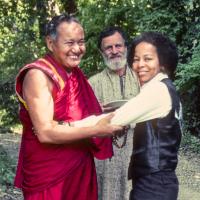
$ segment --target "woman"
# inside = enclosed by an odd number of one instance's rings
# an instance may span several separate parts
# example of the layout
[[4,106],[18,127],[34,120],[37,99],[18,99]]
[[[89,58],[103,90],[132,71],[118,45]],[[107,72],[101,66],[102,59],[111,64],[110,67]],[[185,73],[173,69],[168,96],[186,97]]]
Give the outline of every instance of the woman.
[[[177,159],[177,155],[181,139],[181,127],[180,123],[181,111],[181,106],[179,97],[173,84],[170,78],[173,79],[175,70],[178,62],[178,56],[176,46],[170,39],[159,33],[153,32],[146,32],[135,38],[131,44],[128,59],[130,65],[138,76],[141,86],[140,94],[130,100],[122,107],[115,111],[115,115],[111,120],[111,124],[124,125],[132,123],[136,124],[134,132],[133,147],[133,151],[129,168],[129,179],[132,179],[133,184],[133,188],[130,195],[130,200],[176,200],[178,195],[178,181],[175,172],[178,160]],[[100,117],[90,117],[84,121],[89,123],[94,122]]]
[[[163,200],[173,200],[177,199],[178,193],[178,181],[175,172],[177,164],[177,153],[180,143],[181,137],[180,116],[181,106],[179,98],[174,86],[169,78],[173,79],[175,70],[178,62],[178,56],[176,47],[173,42],[166,37],[159,33],[153,32],[147,32],[134,39],[131,45],[128,57],[129,63],[137,74],[141,85],[141,90],[140,94],[118,110],[112,121],[114,124],[116,119],[119,122],[126,115],[126,123],[133,122],[137,123],[134,132],[134,137],[133,152],[129,168],[129,179],[132,179],[133,183],[133,189],[130,195],[130,200]],[[131,114],[132,112],[136,114]]]

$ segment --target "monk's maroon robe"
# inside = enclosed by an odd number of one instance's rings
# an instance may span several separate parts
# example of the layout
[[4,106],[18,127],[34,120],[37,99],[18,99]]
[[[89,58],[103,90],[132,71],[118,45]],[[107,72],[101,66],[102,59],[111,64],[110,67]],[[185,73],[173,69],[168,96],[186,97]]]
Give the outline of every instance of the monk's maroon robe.
[[70,200],[72,199],[77,200],[97,200],[97,187],[96,174],[93,156],[95,156],[100,159],[105,159],[112,156],[112,143],[110,138],[103,139],[85,139],[68,144],[57,145],[53,144],[41,144],[32,130],[33,127],[27,110],[26,104],[23,99],[22,90],[23,79],[28,70],[34,68],[41,70],[53,81],[53,90],[52,94],[54,102],[54,120],[59,121],[74,121],[82,119],[92,114],[101,114],[101,109],[93,92],[84,75],[78,67],[73,68],[70,76],[65,70],[65,69],[56,62],[51,55],[46,55],[45,57],[23,67],[18,74],[16,81],[16,92],[20,101],[20,111],[19,115],[23,126],[23,130],[22,139],[17,171],[15,181],[15,186],[21,188],[25,194],[32,194],[44,191],[50,188],[57,188],[56,191],[59,191],[61,187],[63,191],[59,194],[55,194],[55,199]]

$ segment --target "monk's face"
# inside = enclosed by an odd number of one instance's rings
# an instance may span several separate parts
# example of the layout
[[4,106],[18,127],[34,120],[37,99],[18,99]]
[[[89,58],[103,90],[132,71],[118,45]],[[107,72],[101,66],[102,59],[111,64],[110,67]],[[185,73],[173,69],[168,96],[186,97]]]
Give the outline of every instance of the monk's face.
[[50,41],[47,41],[49,50],[51,51],[54,57],[59,63],[65,67],[65,68],[70,69],[79,65],[81,59],[85,53],[86,48],[85,47],[84,35],[84,31],[81,25],[75,22],[69,22],[71,23],[63,22],[57,28],[57,35],[55,39],[53,39],[50,37],[47,39]]

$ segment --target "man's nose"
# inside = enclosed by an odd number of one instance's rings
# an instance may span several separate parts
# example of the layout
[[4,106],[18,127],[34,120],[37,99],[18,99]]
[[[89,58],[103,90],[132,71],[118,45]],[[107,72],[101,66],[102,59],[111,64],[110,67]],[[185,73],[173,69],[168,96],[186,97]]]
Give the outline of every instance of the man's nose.
[[117,54],[118,52],[118,50],[115,45],[113,45],[111,50],[112,54]]

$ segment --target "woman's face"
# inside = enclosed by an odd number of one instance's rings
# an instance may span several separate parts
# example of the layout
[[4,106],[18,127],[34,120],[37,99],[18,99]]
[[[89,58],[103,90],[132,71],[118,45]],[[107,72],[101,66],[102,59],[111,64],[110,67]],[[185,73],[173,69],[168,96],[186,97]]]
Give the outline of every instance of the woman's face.
[[142,85],[150,80],[160,72],[160,67],[159,60],[157,52],[156,47],[149,43],[145,42],[141,42],[136,46],[134,55],[132,67],[138,76],[141,85]]

